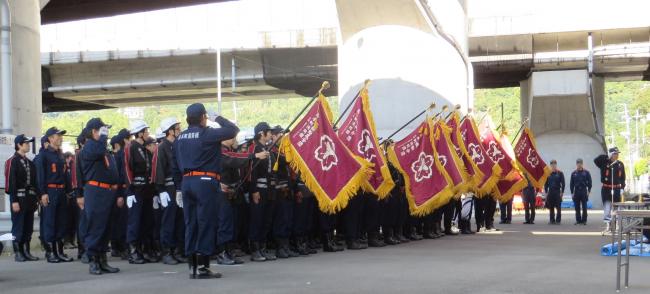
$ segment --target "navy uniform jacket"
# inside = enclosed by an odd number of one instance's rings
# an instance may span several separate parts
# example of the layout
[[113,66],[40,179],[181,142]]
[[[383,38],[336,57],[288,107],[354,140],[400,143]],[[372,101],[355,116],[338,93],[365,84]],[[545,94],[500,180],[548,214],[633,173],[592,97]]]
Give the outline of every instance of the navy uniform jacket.
[[220,124],[221,128],[217,128],[203,127],[199,125],[191,125],[185,130],[180,135],[174,143],[174,152],[176,156],[179,171],[183,174],[193,171],[221,173],[221,142],[235,137],[240,130],[237,126],[223,117],[217,117],[216,122]]
[[51,147],[43,150],[39,155],[42,154],[36,167],[37,175],[37,186],[42,195],[47,193],[47,188],[49,184],[63,185],[66,192],[70,192],[70,186],[66,172],[66,165],[64,157],[60,150],[55,150]]
[[145,148],[145,146],[134,140],[126,147],[124,161],[126,175],[125,180],[126,178],[127,189],[130,191],[129,194],[135,189],[143,187],[151,182],[152,168],[152,155],[150,151]]
[[153,164],[156,168],[152,170],[152,181],[155,182],[158,193],[165,192],[167,191],[167,186],[173,186],[176,190],[180,192],[182,176],[178,171],[177,164],[173,150],[173,143],[165,138],[161,142],[157,147],[156,154],[154,154]]
[[113,154],[115,160],[118,173],[118,178],[117,183],[118,187],[117,192],[117,197],[124,197],[125,195],[126,183],[125,177],[124,154],[124,150],[122,147],[120,150],[114,153]]
[[625,178],[626,180],[625,170],[623,162],[617,160],[616,162],[612,163],[607,155],[600,155],[594,159],[594,162],[597,167],[599,167],[601,175],[601,182],[604,188],[625,189]]
[[5,164],[5,194],[9,195],[11,204],[19,202],[19,198],[30,197],[30,200],[35,201],[37,193],[36,186],[36,169],[34,164],[32,161],[16,152],[13,156],[8,159]]
[[111,185],[116,185],[118,182],[118,169],[113,155],[108,152],[107,147],[107,136],[103,135],[98,140],[88,139],[80,153],[81,166],[85,181],[95,181]]
[[526,175],[527,185],[527,186],[523,188],[522,193],[522,197],[524,201],[532,202],[534,203],[535,202],[537,193],[536,194],[536,189],[532,184],[530,180],[529,181],[527,176]]
[[[258,192],[269,189],[272,178],[273,168],[271,158],[272,160],[272,156],[267,157],[269,158],[264,159],[260,159],[254,158],[252,165],[256,167],[251,171],[250,188],[250,192],[253,193]],[[249,153],[256,154],[264,151],[268,151],[268,147],[264,145],[259,142],[253,142],[249,147]]]
[[588,170],[583,169],[579,169],[574,171],[571,176],[570,183],[570,189],[572,194],[576,197],[588,197],[592,187],[592,179],[590,174]]
[[76,149],[74,158],[72,163],[71,174],[71,180],[72,188],[74,191],[77,198],[83,198],[83,187],[85,183],[81,166],[81,161],[79,157],[81,150]]
[[222,146],[222,164],[221,183],[225,184],[231,188],[235,188],[239,185],[241,185],[242,179],[246,174],[246,168],[255,157],[255,153],[242,152],[238,152],[228,147]]
[[560,196],[564,193],[565,187],[565,179],[564,175],[561,171],[557,170],[559,171],[553,171],[549,176],[546,182],[544,187],[545,191],[547,194],[556,195],[560,195]]

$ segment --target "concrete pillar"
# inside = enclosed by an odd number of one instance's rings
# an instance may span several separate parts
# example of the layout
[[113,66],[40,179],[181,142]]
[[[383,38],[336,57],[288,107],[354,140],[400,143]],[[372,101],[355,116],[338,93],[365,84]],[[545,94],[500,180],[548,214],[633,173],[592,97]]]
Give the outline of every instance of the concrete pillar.
[[[599,169],[594,165],[593,160],[596,156],[605,152],[604,148],[594,126],[588,98],[588,76],[586,70],[534,72],[529,79],[521,82],[521,103],[522,117],[530,116],[530,127],[536,136],[538,147],[546,163],[553,159],[557,159],[559,168],[565,173],[567,187],[569,183],[571,172],[575,170],[575,163],[577,158],[583,158],[586,169],[590,171],[594,183],[590,200],[596,208],[602,207],[600,191]],[[597,117],[601,129],[604,122],[603,118],[604,104],[604,79],[595,78],[593,82]],[[570,195],[570,190],[566,188],[565,195]]]
[[[11,16],[11,23],[12,65],[13,69],[12,80],[13,95],[12,124],[13,134],[19,134],[23,133],[29,136],[41,137],[42,112],[41,68],[40,61],[40,0],[10,0]],[[3,199],[0,203],[0,215],[8,215],[8,197],[2,197]],[[13,147],[3,149],[1,161],[0,168],[4,168],[4,162],[13,152]],[[0,114],[2,106],[0,102]],[[3,182],[0,186],[4,186]]]
[[[472,99],[467,97],[467,70],[462,58],[456,50],[435,31],[420,0],[336,0],[340,27],[340,39],[338,65],[339,70],[338,83],[341,110],[346,106],[358,91],[366,79],[372,80],[369,90],[372,108],[379,136],[385,137],[398,128],[410,118],[435,101],[438,106],[460,104],[465,110]],[[466,51],[467,44],[465,12],[459,1],[455,0],[427,1],[435,16],[447,33],[452,35]],[[399,139],[418,124],[415,121],[410,127],[394,138]]]
[[12,53],[12,59],[13,73],[12,77],[13,93],[13,119],[12,128],[14,134],[24,133],[29,136],[41,136],[42,99],[40,53],[40,0],[10,0],[11,13]]

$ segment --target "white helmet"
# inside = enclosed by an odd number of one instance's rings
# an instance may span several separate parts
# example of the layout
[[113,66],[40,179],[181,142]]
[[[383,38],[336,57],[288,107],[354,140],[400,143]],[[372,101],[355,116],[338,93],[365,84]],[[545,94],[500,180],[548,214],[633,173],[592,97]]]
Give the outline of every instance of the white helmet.
[[132,121],[130,125],[130,132],[133,136],[134,135],[143,130],[149,127],[148,126],[143,120],[134,120],[136,121]]
[[206,125],[211,128],[219,128],[221,127],[219,123],[215,122],[216,121],[207,120],[207,121]]
[[161,133],[165,133],[167,131],[172,127],[175,125],[180,123],[180,121],[175,117],[170,117],[163,119],[160,124],[160,127]]
[[165,138],[165,134],[162,132],[160,128],[159,127],[156,131],[155,137],[157,141],[158,140]]

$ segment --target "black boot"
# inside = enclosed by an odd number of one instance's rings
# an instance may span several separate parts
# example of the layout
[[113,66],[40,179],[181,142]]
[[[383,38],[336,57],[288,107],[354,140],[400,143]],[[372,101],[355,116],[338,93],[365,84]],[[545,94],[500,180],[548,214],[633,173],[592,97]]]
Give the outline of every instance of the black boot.
[[379,236],[378,232],[373,232],[368,234],[368,246],[371,247],[385,247],[386,245],[379,237]]
[[445,236],[444,231],[442,228],[441,223],[440,221],[434,223],[434,232],[437,236],[439,238]]
[[188,257],[189,277],[191,279],[196,279],[197,275],[198,264],[197,260],[197,256],[196,254],[192,254]]
[[129,255],[129,260],[128,260],[130,264],[143,264],[146,262],[145,261],[140,251],[140,247],[138,245],[134,244],[130,244],[129,247],[130,254]]
[[174,258],[172,249],[170,248],[166,248],[166,247],[162,249],[163,253],[162,261],[164,264],[171,265],[176,265],[180,262]]
[[198,267],[194,276],[194,279],[208,279],[221,278],[221,273],[216,272],[212,272],[210,269],[210,260],[209,256],[199,255],[201,254],[196,254],[196,258]]
[[57,241],[56,244],[56,249],[53,249],[53,250],[58,256],[62,263],[63,262],[72,262],[73,260],[74,259],[70,257],[65,254],[62,241]]
[[55,254],[55,249],[56,247],[54,242],[45,242],[44,245],[46,253],[45,257],[48,263],[60,263],[61,261],[58,256],[58,254]]
[[295,239],[296,249],[297,253],[302,256],[308,256],[310,253],[309,248],[308,250],[307,244],[304,238],[300,237],[296,237]]
[[287,238],[283,238],[280,244],[281,244],[282,247],[284,247],[285,251],[288,253],[289,257],[299,257],[300,255],[300,254],[291,248],[289,239]]
[[99,255],[98,260],[99,258],[98,262],[102,273],[116,273],[120,271],[120,269],[115,267],[111,267],[107,262],[107,258],[106,253],[103,253]]
[[267,261],[273,261],[277,259],[277,256],[271,252],[266,248],[266,242],[261,242],[260,245],[261,243],[260,251]]
[[250,248],[251,250],[251,255],[250,260],[254,262],[262,262],[266,261],[266,259],[262,253],[261,251],[261,247],[259,243],[260,242],[251,242]]
[[16,242],[18,241],[14,241],[12,242],[15,260],[17,262],[23,262],[27,261],[27,259],[24,254],[22,246],[22,243]]
[[406,243],[410,242],[410,239],[409,239],[404,235],[402,226],[398,226],[394,231],[394,237],[401,243]]
[[276,243],[277,243],[276,257],[280,259],[285,259],[290,257],[290,254],[288,253],[288,249],[286,245],[284,243],[284,239],[278,239]]
[[216,256],[217,263],[221,265],[236,265],[235,261],[231,258],[227,251],[225,245],[221,245],[217,247],[217,252],[218,252]]
[[227,243],[225,249],[227,255],[233,260],[234,260],[235,264],[242,264],[245,262],[240,258],[238,257],[233,253],[235,249],[235,244],[231,243]]
[[156,263],[160,261],[160,260],[157,256],[154,251],[153,245],[147,241],[147,245],[143,247],[144,249],[142,252],[142,256],[144,260],[148,263]]
[[184,251],[183,246],[175,247],[174,258],[180,262],[178,263],[184,263],[188,262],[188,258],[185,255]]
[[102,270],[101,267],[99,263],[99,258],[95,256],[91,257],[89,257],[89,273],[92,275],[100,275],[102,274]]
[[462,220],[460,221],[461,229],[461,234],[475,234],[475,232],[471,230],[471,225],[469,220]]
[[362,245],[360,243],[357,239],[352,239],[347,241],[347,249],[352,250],[358,250],[363,249]]
[[111,240],[111,256],[114,257],[120,257],[121,255],[121,245],[120,247],[119,241],[113,240]]
[[325,233],[321,239],[323,244],[323,251],[328,252],[335,252],[337,251],[335,247],[336,245],[332,239],[332,236],[333,235]]
[[384,237],[384,243],[387,245],[395,245],[400,244],[400,241],[394,237],[394,232],[392,228],[386,228],[384,232],[383,231]]
[[23,250],[23,254],[25,257],[27,261],[38,261],[39,259],[39,258],[32,255],[31,252],[30,244],[30,240],[26,240],[22,245]]

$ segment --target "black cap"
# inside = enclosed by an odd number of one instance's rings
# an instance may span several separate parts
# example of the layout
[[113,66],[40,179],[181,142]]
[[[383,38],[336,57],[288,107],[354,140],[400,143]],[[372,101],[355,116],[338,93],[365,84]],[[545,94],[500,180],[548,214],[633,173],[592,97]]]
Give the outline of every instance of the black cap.
[[109,128],[111,128],[111,125],[108,125],[104,123],[101,119],[102,118],[91,118],[87,123],[85,128],[89,130],[98,129],[99,129],[105,126]]
[[187,117],[198,117],[203,115],[207,113],[207,112],[203,104],[201,103],[194,103],[187,107],[186,113]]
[[21,135],[16,136],[14,140],[14,143],[17,144],[21,144],[29,142],[34,142],[35,140],[35,138],[33,137],[27,137],[23,134],[19,134]]
[[110,139],[109,144],[112,146],[116,144],[121,143],[123,141],[123,137],[118,134],[114,136]]
[[613,147],[609,149],[609,153],[610,155],[615,154],[616,154],[620,153],[619,149],[617,147]]
[[576,161],[576,163],[583,163],[583,159],[582,158],[578,158]]
[[123,128],[118,132],[117,136],[119,136],[122,140],[130,137],[131,136],[130,131],[125,128]]
[[155,138],[148,136],[150,137],[145,138],[144,143],[145,146],[151,144],[155,144],[156,142]]
[[269,124],[265,122],[259,122],[254,128],[254,132],[255,134],[259,134],[260,132],[264,132],[270,130],[271,130],[271,128]]
[[59,130],[59,129],[55,127],[51,127],[46,131],[44,136],[47,137],[51,136],[55,134],[63,135],[67,132],[64,130]]
[[557,161],[554,159],[553,158],[550,162],[550,164],[557,164]]
[[279,125],[275,125],[277,126],[274,126],[271,130],[273,134],[277,134],[282,132],[285,130]]

